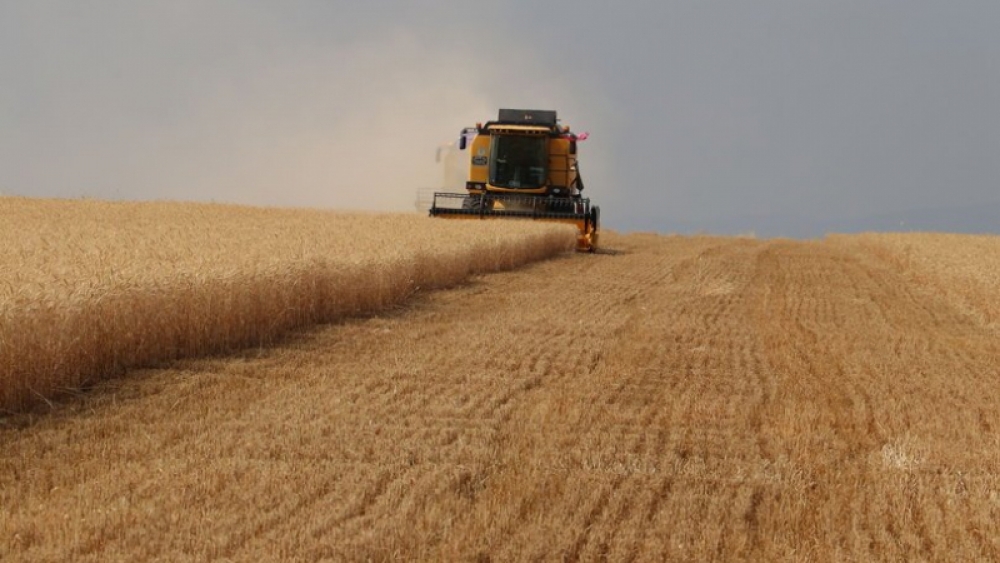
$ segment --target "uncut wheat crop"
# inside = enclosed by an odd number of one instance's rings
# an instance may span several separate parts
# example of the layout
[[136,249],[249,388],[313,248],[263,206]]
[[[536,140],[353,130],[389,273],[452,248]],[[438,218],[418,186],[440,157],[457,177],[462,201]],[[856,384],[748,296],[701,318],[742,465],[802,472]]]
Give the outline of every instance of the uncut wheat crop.
[[0,197],[0,410],[14,410],[134,367],[160,361],[265,343],[290,328],[390,306],[421,288],[451,285],[473,274],[507,268],[567,250],[573,243],[572,227],[527,222],[445,221],[409,214],[370,214],[181,203],[140,203],[44,200]]

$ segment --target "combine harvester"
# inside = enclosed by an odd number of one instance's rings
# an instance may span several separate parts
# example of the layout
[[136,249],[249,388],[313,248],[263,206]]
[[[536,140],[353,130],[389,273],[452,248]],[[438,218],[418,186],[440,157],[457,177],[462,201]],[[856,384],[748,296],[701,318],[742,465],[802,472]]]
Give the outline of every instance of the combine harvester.
[[572,224],[578,228],[577,251],[595,252],[598,243],[599,207],[590,205],[590,200],[580,196],[584,188],[577,161],[577,141],[586,139],[586,135],[577,135],[558,123],[556,111],[501,109],[497,120],[462,130],[458,148],[471,151],[466,193],[435,193],[430,211],[432,217],[472,219],[512,218],[539,220]]

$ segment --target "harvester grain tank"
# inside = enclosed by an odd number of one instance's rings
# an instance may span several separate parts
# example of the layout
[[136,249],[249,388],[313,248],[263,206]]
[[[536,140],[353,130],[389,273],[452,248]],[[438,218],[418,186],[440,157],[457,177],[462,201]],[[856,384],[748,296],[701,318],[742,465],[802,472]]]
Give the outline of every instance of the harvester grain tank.
[[435,193],[429,215],[442,218],[483,219],[527,219],[574,224],[578,229],[577,250],[592,252],[597,248],[600,210],[580,194],[584,188],[577,159],[577,143],[587,137],[570,132],[570,127],[559,124],[556,111],[500,109],[497,120],[464,129],[460,136],[459,149],[469,151],[466,193]]

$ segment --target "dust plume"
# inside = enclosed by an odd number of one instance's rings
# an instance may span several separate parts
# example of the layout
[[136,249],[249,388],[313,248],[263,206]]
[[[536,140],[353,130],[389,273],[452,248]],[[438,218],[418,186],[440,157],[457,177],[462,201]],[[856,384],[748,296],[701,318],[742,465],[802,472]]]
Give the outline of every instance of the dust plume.
[[0,187],[19,195],[121,199],[174,199],[369,210],[411,210],[417,188],[441,186],[441,170],[434,157],[437,147],[456,138],[461,128],[492,117],[500,105],[557,103],[568,91],[516,47],[505,47],[504,53],[519,60],[517,81],[506,82],[500,67],[506,60],[471,52],[466,35],[445,30],[460,29],[449,6],[435,4],[419,9],[403,6],[389,19],[376,7],[294,5],[285,7],[253,2],[114,4],[115,10],[89,10],[69,2],[0,7],[0,65],[16,86],[0,93],[0,131]]

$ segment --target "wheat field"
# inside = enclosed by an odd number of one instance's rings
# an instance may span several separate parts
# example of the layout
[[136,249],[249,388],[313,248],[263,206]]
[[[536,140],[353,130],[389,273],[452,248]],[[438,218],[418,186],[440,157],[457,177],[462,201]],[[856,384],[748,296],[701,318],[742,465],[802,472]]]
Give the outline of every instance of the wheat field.
[[1000,559],[1000,400],[994,391],[1000,366],[1000,331],[996,321],[1000,238],[929,234],[865,234],[806,241],[607,234],[602,240],[612,254],[568,254],[512,271],[479,276],[451,290],[417,294],[402,307],[298,331],[268,346],[137,370],[62,401],[49,412],[0,417],[0,561],[388,561],[610,560],[615,561],[971,561]]
[[0,411],[24,408],[61,392],[71,392],[100,379],[155,362],[265,344],[292,328],[392,306],[420,288],[454,285],[472,274],[508,268],[567,250],[573,243],[572,228],[525,222],[512,229],[481,221],[442,222],[409,214],[367,214],[178,203],[138,203],[0,198]]

